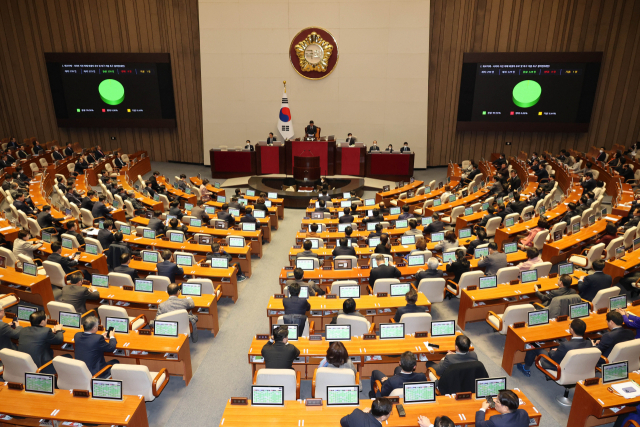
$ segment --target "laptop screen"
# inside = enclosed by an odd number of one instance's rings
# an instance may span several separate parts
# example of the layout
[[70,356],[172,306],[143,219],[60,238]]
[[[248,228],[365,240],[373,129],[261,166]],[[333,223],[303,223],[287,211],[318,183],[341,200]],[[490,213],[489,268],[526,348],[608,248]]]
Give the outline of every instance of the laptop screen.
[[431,241],[434,242],[439,242],[443,240],[444,240],[444,232],[438,232],[436,233],[432,233],[431,236]]
[[539,311],[533,311],[528,313],[528,327],[534,326],[541,325],[549,323],[549,310],[541,310]]
[[395,223],[395,227],[398,228],[404,228],[408,227],[408,221],[406,220],[396,220]]
[[351,325],[325,325],[325,333],[327,341],[336,341],[351,340]]
[[350,226],[352,224],[346,223],[339,223],[338,226],[338,232],[344,232],[346,228]]
[[389,210],[389,214],[392,215],[399,215],[401,212],[401,208],[399,207],[391,207]]
[[32,373],[25,373],[25,381],[24,386],[26,392],[37,393],[49,394],[54,395],[54,381],[55,375],[50,374]]
[[240,210],[236,208],[229,208],[228,211],[231,216],[236,217],[240,216]]
[[390,287],[390,296],[392,297],[403,296],[407,294],[410,290],[411,288],[411,284],[409,283],[399,283],[397,284],[391,284]]
[[139,292],[143,292],[152,293],[153,291],[153,283],[151,280],[137,279],[136,279],[134,283],[134,290]]
[[408,266],[424,265],[425,263],[425,259],[424,254],[420,254],[416,255],[409,255],[408,258]]
[[170,321],[160,321],[156,320],[154,323],[154,335],[161,336],[178,337],[178,322]]
[[432,223],[433,219],[432,217],[426,217],[421,219],[423,220],[421,221],[423,226],[426,226]]
[[191,218],[190,221],[190,226],[195,227],[201,227],[202,225],[202,221],[201,219]]
[[187,296],[201,296],[202,294],[202,285],[199,283],[195,283],[183,282],[181,286],[181,291],[182,295]]
[[229,246],[232,247],[244,247],[244,238],[240,237],[230,237],[229,240]]
[[471,228],[467,228],[463,229],[460,229],[459,232],[459,238],[467,238],[471,237],[472,232]]
[[419,403],[432,403],[436,402],[435,382],[407,382],[403,384],[404,393],[403,402],[404,404]]
[[107,288],[109,287],[109,279],[108,275],[92,274],[92,285],[96,287]]
[[342,285],[344,286],[339,286],[339,298],[343,299],[352,298],[360,298],[360,286],[358,285],[350,286],[352,285]]
[[603,379],[603,384],[619,381],[626,380],[628,379],[628,361],[621,361],[602,365]]
[[266,211],[257,209],[258,210],[253,210],[253,216],[258,219],[265,218],[266,216]]
[[37,276],[37,265],[31,263],[23,262],[23,273],[33,276]]
[[480,277],[479,280],[479,289],[484,289],[493,288],[497,287],[497,276],[488,276],[484,277]]
[[270,199],[276,199],[278,196],[276,192],[269,192],[267,198]]
[[610,297],[609,304],[609,311],[613,311],[617,309],[626,309],[627,307],[627,298],[626,294],[624,295],[617,296],[613,297]]
[[155,230],[147,229],[143,229],[143,237],[149,239],[154,239],[156,238],[156,234]]
[[367,231],[375,231],[376,223],[374,223],[368,222],[367,225]]
[[37,311],[37,308],[18,305],[17,310],[17,314],[18,320],[27,321],[29,321],[29,318],[31,314]]
[[464,213],[465,216],[472,215],[473,213],[473,208],[469,207],[470,208],[465,208]]
[[561,275],[569,274],[569,275],[574,273],[574,267],[572,263],[568,263],[564,264],[560,264],[558,267],[558,274]]
[[412,245],[416,243],[416,236],[414,235],[409,235],[405,236],[401,236],[401,244],[404,245]]
[[252,399],[251,404],[258,406],[284,406],[284,386],[262,386],[252,385]]
[[158,263],[158,252],[142,251],[142,260],[145,262]]
[[247,189],[246,192],[246,196],[249,196],[254,197],[255,195],[255,190],[249,189]]
[[506,227],[510,227],[514,225],[515,218],[507,218],[505,221],[505,225]]
[[288,329],[288,339],[290,340],[297,341],[298,339],[298,325],[296,324],[276,324],[272,325],[272,335],[274,335],[277,329],[282,326],[286,326]]
[[515,243],[505,243],[503,248],[505,254],[509,254],[517,252],[518,248],[517,247],[517,243],[513,242]]
[[537,270],[533,269],[533,270],[522,271],[521,274],[521,282],[523,283],[527,283],[534,282],[538,280]]
[[585,302],[585,303],[574,304],[570,305],[569,315],[571,319],[580,318],[589,316],[589,304]]
[[176,260],[176,264],[179,266],[186,266],[191,267],[193,264],[193,257],[190,255],[177,255],[175,256]]
[[506,377],[502,377],[499,378],[476,379],[476,399],[484,399],[488,396],[492,397],[497,396],[500,390],[506,390]]
[[205,209],[205,213],[210,214],[214,214],[216,212],[216,208],[212,206],[205,206],[204,211]]
[[226,203],[226,196],[224,196],[218,195],[216,201],[220,203]]
[[479,259],[479,258],[488,256],[488,247],[483,247],[485,248],[476,248],[474,251],[474,259]]
[[240,224],[243,226],[242,227],[242,231],[256,231],[256,223],[252,223],[244,222]]
[[314,270],[314,260],[312,259],[296,259],[296,267],[301,269],[305,271],[310,271]]
[[98,246],[94,244],[88,243],[85,244],[85,252],[93,255],[97,255],[98,253]]
[[91,379],[92,391],[92,397],[96,399],[122,400],[123,396],[122,385],[122,381],[117,380],[113,380]]
[[213,268],[220,268],[227,269],[228,267],[228,258],[219,257],[215,257],[210,260],[212,269]]
[[364,202],[364,206],[371,206],[375,205],[375,200],[373,199],[365,199]]
[[370,238],[369,239],[369,245],[370,247],[374,247],[381,243],[379,242],[381,241],[380,237],[372,237]]
[[62,310],[59,314],[59,322],[63,327],[80,328],[81,320],[81,313],[62,312]]
[[129,334],[129,318],[111,317],[106,317],[106,322],[105,331],[112,327],[114,328],[114,332]]
[[446,336],[451,336],[455,335],[455,319],[450,321],[444,321],[432,322],[431,327],[431,337]]
[[52,235],[53,234],[42,231],[42,237],[43,241],[48,242],[46,243],[51,243],[51,237]]
[[62,237],[62,241],[61,243],[63,248],[68,249],[73,249],[73,243],[71,239],[64,237]]
[[450,261],[454,262],[456,259],[455,251],[449,251],[447,252],[443,252],[442,257],[444,263],[448,263]]
[[131,226],[125,225],[121,225],[119,229],[124,235],[130,235],[131,233]]
[[380,339],[402,339],[405,337],[404,328],[404,323],[382,323],[378,326],[380,326]]

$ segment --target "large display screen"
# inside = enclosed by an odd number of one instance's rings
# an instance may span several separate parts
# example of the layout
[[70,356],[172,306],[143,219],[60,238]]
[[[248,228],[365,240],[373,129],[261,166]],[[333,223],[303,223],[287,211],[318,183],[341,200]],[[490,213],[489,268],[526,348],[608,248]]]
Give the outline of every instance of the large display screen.
[[176,127],[176,120],[170,58],[168,54],[119,54],[97,53],[92,54],[72,53],[45,53],[45,57],[54,107],[59,127]]
[[464,53],[458,112],[457,130],[581,132],[588,132],[600,69],[602,52],[582,53]]

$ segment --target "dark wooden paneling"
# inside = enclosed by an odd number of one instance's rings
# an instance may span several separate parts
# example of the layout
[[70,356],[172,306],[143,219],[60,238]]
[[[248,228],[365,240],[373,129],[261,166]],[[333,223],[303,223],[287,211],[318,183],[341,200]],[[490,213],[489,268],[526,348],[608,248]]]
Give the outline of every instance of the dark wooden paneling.
[[[431,0],[428,136],[428,166],[443,165],[452,160],[489,158],[492,152],[504,152],[509,156],[516,156],[520,150],[527,152],[548,150],[556,153],[562,148],[586,151],[593,145],[611,147],[614,143],[628,145],[640,138],[640,25],[640,2],[635,0]],[[464,52],[567,52],[600,51],[604,52],[600,78],[589,133],[553,133],[456,131],[456,125],[462,57]],[[512,146],[506,146],[505,141],[513,141]]]
[[[198,0],[2,0],[0,4],[0,15],[4,24],[0,27],[0,131],[0,138],[14,135],[20,140],[34,135],[42,142],[51,140],[79,142],[84,146],[100,145],[108,150],[120,147],[129,154],[145,149],[153,160],[203,163],[203,145]],[[114,53],[167,53],[171,55],[177,125],[175,129],[89,128],[58,128],[51,99],[43,52]],[[118,140],[109,140],[114,135]]]

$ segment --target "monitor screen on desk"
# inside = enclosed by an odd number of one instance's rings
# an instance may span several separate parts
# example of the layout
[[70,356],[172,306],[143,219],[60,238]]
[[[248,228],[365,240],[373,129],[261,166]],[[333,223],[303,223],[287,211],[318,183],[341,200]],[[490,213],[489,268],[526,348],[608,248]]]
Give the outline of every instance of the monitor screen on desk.
[[390,207],[389,212],[390,215],[399,215],[401,212],[401,207]]
[[514,224],[515,218],[511,217],[513,218],[507,218],[505,221],[505,227],[512,227]]
[[426,382],[405,382],[403,385],[404,392],[403,397],[403,404],[422,403],[436,403],[435,382]]
[[625,248],[624,246],[620,246],[615,248],[615,258],[618,259],[625,255]]
[[448,202],[450,203],[455,201],[456,200],[456,196],[454,195],[450,195],[449,198]]
[[282,326],[286,326],[288,329],[288,340],[293,341],[297,341],[298,339],[298,325],[296,324],[276,324],[272,325],[272,335],[274,335],[278,328]]
[[396,220],[395,223],[395,228],[407,228],[408,226],[408,220],[404,219],[406,220]]
[[589,215],[588,221],[589,225],[593,225],[595,223],[596,217],[595,215],[591,215],[590,217]]
[[38,311],[37,308],[20,305],[18,305],[17,310],[17,314],[18,320],[27,321],[29,321],[30,315],[35,312]]
[[488,276],[484,277],[480,277],[479,280],[479,289],[484,289],[493,288],[497,287],[497,276]]
[[212,236],[210,235],[209,235],[202,234],[198,235],[198,243],[201,245],[210,245],[212,241]]
[[500,377],[496,378],[475,379],[476,384],[475,389],[476,395],[476,399],[486,399],[486,397],[493,397],[498,396],[499,391],[506,389],[506,377]]
[[435,242],[439,242],[443,240],[444,240],[444,232],[439,232],[435,233],[432,233],[431,236],[431,241],[435,243]]
[[205,206],[205,213],[209,215],[211,214],[215,214],[216,210],[217,209],[213,206]]
[[202,284],[198,283],[183,282],[181,285],[181,294],[184,296],[201,296],[202,294]]
[[105,331],[112,327],[114,328],[114,332],[118,333],[122,333],[129,334],[129,318],[113,317],[106,317]]
[[239,217],[240,215],[240,210],[236,208],[229,208],[228,211],[231,216],[235,217]]
[[603,384],[614,382],[623,381],[628,379],[628,361],[621,361],[602,365],[602,372]]
[[246,196],[249,196],[254,197],[255,195],[255,190],[251,189],[247,189],[246,192]]
[[584,303],[573,304],[569,306],[570,310],[569,311],[569,315],[570,319],[574,319],[578,318],[589,317],[590,313],[589,312],[589,303],[586,302]]
[[407,259],[408,263],[408,266],[412,266],[423,265],[425,264],[425,258],[424,254],[420,254],[416,255],[409,255]]
[[373,199],[365,199],[364,202],[364,206],[374,206],[375,204],[375,200]]
[[390,287],[390,296],[393,297],[404,296],[409,292],[411,288],[411,284],[409,283],[399,283],[395,284],[391,284]]
[[612,297],[610,297],[609,304],[609,311],[613,311],[617,309],[626,309],[627,307],[627,298],[626,293],[625,295],[621,295]]
[[376,228],[377,223],[369,222],[367,222],[367,231],[375,231],[375,226]]
[[355,299],[360,298],[360,286],[358,285],[341,285],[343,286],[339,286],[339,298],[344,299],[350,298],[354,298]]
[[229,246],[232,247],[236,247],[240,248],[244,247],[244,238],[240,237],[230,237],[229,240]]
[[338,226],[338,232],[345,232],[345,229],[350,226],[352,225],[348,223],[339,223]]
[[390,190],[390,186],[388,185],[384,185],[382,191],[385,192],[389,192]]
[[350,192],[343,192],[343,198],[346,199],[350,199],[351,195],[350,196]]
[[269,192],[267,198],[270,199],[277,199],[278,197],[277,193],[275,192]]
[[305,239],[309,241],[310,241],[312,245],[312,249],[319,249],[319,239],[315,239],[315,238],[313,239]]
[[351,339],[351,325],[325,325],[325,333],[327,341],[342,341]]
[[37,265],[31,263],[23,262],[23,273],[27,274],[28,275],[34,276],[34,277],[38,275],[37,269],[38,269]]
[[131,226],[125,225],[121,225],[119,229],[124,235],[131,235]]
[[374,247],[381,243],[379,242],[381,241],[380,237],[372,237],[370,238],[369,239],[369,245],[370,247]]
[[518,251],[517,243],[515,242],[511,243],[505,243],[503,247],[503,249],[504,253],[508,255],[509,254],[514,253]]
[[59,311],[59,323],[64,327],[68,327],[75,328],[79,329],[81,324],[81,313],[75,313]]
[[405,336],[405,327],[404,323],[382,323],[378,326],[380,326],[380,339],[403,339]]
[[95,378],[91,380],[92,394],[92,398],[96,399],[119,400],[123,400],[122,381],[116,380],[109,380],[95,379]]
[[359,405],[359,388],[358,384],[353,386],[327,386],[327,406],[355,406]]
[[252,406],[284,406],[284,386],[262,386],[252,385],[252,400],[251,402]]
[[324,219],[324,212],[312,212],[311,215],[311,219]]
[[52,233],[47,233],[49,232],[42,231],[41,233],[43,241],[47,243],[51,243],[52,235]]
[[467,238],[471,237],[472,232],[471,228],[465,228],[459,230],[459,238]]
[[202,219],[192,218],[190,220],[190,226],[193,227],[202,227]]
[[151,280],[137,279],[136,279],[134,283],[134,290],[138,292],[143,292],[152,293],[153,291],[153,283]]
[[401,236],[401,244],[404,245],[414,245],[416,242],[416,236],[414,235],[406,235]]
[[564,275],[566,274],[570,275],[574,273],[574,267],[572,263],[566,263],[564,264],[559,264],[558,269],[558,274],[560,275]]
[[465,216],[468,216],[473,214],[473,208],[469,207],[467,208],[465,208],[464,213]]
[[536,269],[531,270],[523,271],[521,273],[521,281],[524,285],[524,283],[529,283],[534,282],[538,280],[538,273]]
[[175,255],[176,263],[179,266],[185,266],[189,267],[193,266],[193,258],[191,254],[187,255]]
[[[377,260],[375,258],[371,258],[371,264],[372,268],[377,268],[378,266]],[[384,260],[384,264],[388,266],[389,265],[389,261],[388,258],[385,257]]]
[[158,336],[177,337],[178,335],[178,322],[172,321],[160,321],[156,320],[154,323],[154,335]]
[[577,222],[572,225],[572,233],[574,234],[579,232],[580,228],[580,224],[581,223]]
[[147,229],[143,229],[143,237],[147,239],[155,239],[156,237],[156,232],[155,230]]
[[63,248],[68,249],[73,249],[73,243],[71,239],[66,237],[62,237],[62,241],[61,243]]
[[484,203],[481,205],[481,209],[482,211],[486,211],[488,209],[489,205],[489,203]]
[[441,199],[439,198],[438,198],[434,200],[433,206],[436,207],[441,205],[442,203]]
[[94,244],[89,243],[85,243],[85,252],[92,255],[98,255],[98,246]]
[[528,325],[529,327],[547,324],[549,323],[549,310],[542,310],[538,311],[533,311],[528,313]]
[[432,217],[423,217],[421,222],[423,226],[426,226],[432,223],[433,219]]
[[92,284],[94,287],[107,288],[109,287],[109,275],[92,274]]
[[253,210],[253,215],[254,217],[259,219],[266,218],[266,211],[264,210],[257,209]]
[[55,375],[51,374],[33,373],[25,373],[25,379],[24,386],[25,392],[47,394],[54,395],[54,389]]
[[476,248],[474,251],[474,259],[478,259],[482,257],[485,257],[489,255],[488,251],[488,247],[485,247],[481,248]]
[[143,262],[158,263],[158,253],[156,252],[146,251],[142,251],[142,258]]
[[338,260],[334,260],[334,269],[337,270],[351,270],[353,267],[352,259],[340,259]]
[[210,259],[210,264],[212,268],[218,268],[227,269],[229,266],[229,262],[228,258],[224,257],[214,257]]
[[256,231],[256,223],[243,222],[242,224],[241,222],[242,227],[242,231]]
[[637,238],[633,240],[633,251],[635,251],[639,249],[640,247],[640,238]]
[[455,335],[455,319],[450,321],[442,321],[432,322],[431,327],[431,337],[450,336]]
[[216,201],[220,203],[226,203],[226,196],[218,195]]
[[446,251],[448,252],[443,252],[442,257],[443,262],[446,263],[451,262],[449,261],[454,262],[456,259],[455,251]]
[[222,187],[221,186],[220,182],[214,182],[214,188],[218,189]]
[[312,259],[296,259],[296,267],[301,269],[305,271],[313,271],[314,269],[314,260]]

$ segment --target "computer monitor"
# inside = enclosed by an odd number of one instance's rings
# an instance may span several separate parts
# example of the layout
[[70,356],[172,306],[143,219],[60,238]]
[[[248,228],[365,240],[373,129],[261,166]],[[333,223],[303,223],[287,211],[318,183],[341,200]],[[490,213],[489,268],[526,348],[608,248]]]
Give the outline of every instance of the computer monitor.
[[219,220],[215,221],[214,220],[214,225],[215,229],[227,229],[228,225],[226,221],[222,221]]
[[352,259],[340,259],[338,260],[334,260],[334,269],[337,270],[351,270],[353,267]]
[[412,266],[423,265],[425,264],[425,258],[424,254],[420,254],[416,255],[409,255],[407,259],[408,261],[408,266]]
[[278,197],[277,193],[275,192],[268,192],[268,194],[267,198],[270,199],[277,199]]
[[395,228],[407,228],[408,226],[408,220],[404,219],[406,220],[396,220],[395,223]]
[[381,243],[381,238],[379,237],[372,237],[370,238],[369,239],[369,245],[370,247],[374,247]]
[[354,385],[352,386],[327,386],[327,397],[326,406],[355,406],[359,405],[359,385]]
[[154,194],[153,196],[153,200],[157,202],[160,200],[159,197],[159,195],[158,194]]
[[633,240],[633,251],[635,251],[639,249],[640,247],[640,238],[637,238]]
[[339,223],[338,226],[338,232],[345,232],[345,229],[351,225],[352,224],[346,223]]
[[486,211],[488,209],[489,205],[489,203],[484,203],[481,205],[481,209],[482,211]]
[[494,397],[498,395],[499,391],[506,389],[506,377],[499,377],[495,378],[475,379],[475,389],[476,399],[486,399],[486,397]]
[[109,380],[97,379],[93,378],[91,381],[92,394],[92,398],[96,399],[115,400],[122,400],[123,398],[122,381],[118,380]]
[[358,285],[340,285],[338,290],[339,298],[344,299],[350,298],[354,298],[355,299],[360,298],[360,286]]
[[309,297],[309,287],[307,286],[300,286],[300,292],[298,296],[299,298],[304,299],[308,299]]
[[92,286],[102,288],[108,288],[109,286],[109,276],[107,275],[96,274],[92,274]]
[[228,211],[231,216],[235,217],[239,217],[240,215],[240,210],[236,208],[229,208]]
[[254,197],[255,195],[255,190],[251,189],[247,189],[246,192],[246,196],[249,196]]
[[312,212],[311,215],[311,219],[324,219],[324,212]]
[[425,194],[427,194],[431,192],[431,190],[430,186],[429,186],[425,187],[424,195]]
[[512,227],[514,225],[515,219],[515,218],[511,217],[513,218],[506,218],[505,223],[505,227]]
[[59,314],[59,322],[63,327],[67,327],[79,329],[81,325],[81,313],[75,313],[60,311]]
[[436,198],[434,201],[433,206],[436,207],[441,205],[442,203],[441,199],[440,198]]
[[503,250],[505,254],[509,254],[514,253],[518,251],[517,243],[515,242],[511,243],[505,243],[503,247]]
[[615,248],[615,258],[618,259],[625,255],[625,248],[624,246],[620,246]]
[[66,237],[62,237],[61,243],[63,248],[68,249],[73,249],[73,243],[71,239]]
[[256,231],[256,223],[252,223],[244,222],[245,223],[241,223],[242,227],[242,231]]
[[134,283],[134,290],[138,292],[143,292],[152,293],[153,291],[153,281],[149,280],[141,279],[136,279]]
[[318,239],[312,238],[314,239],[306,239],[311,242],[312,246],[312,249],[319,249],[319,239]]
[[179,266],[183,266],[192,267],[193,265],[193,259],[192,255],[185,255],[177,254],[179,255],[175,255],[176,264]]
[[448,202],[450,203],[455,201],[456,200],[456,196],[454,195],[450,195],[449,198]]
[[156,232],[155,230],[147,229],[143,229],[143,237],[149,239],[155,239],[156,237]]
[[20,305],[18,305],[17,310],[17,314],[18,320],[26,321],[30,321],[29,320],[30,315],[38,310],[37,308]]
[[563,275],[567,274],[570,275],[574,273],[574,265],[571,263],[566,263],[564,264],[559,264],[558,267],[558,273],[559,275]]
[[416,242],[416,236],[414,235],[405,235],[401,236],[401,244],[404,245],[414,245]]
[[455,336],[455,320],[451,320],[449,321],[437,321],[431,323],[431,337],[448,336]]
[[539,215],[540,215],[544,214],[546,210],[545,206],[540,206],[539,211]]
[[469,207],[467,208],[465,208],[464,213],[465,216],[472,215],[473,213],[473,208]]
[[34,277],[38,275],[37,269],[37,265],[32,263],[23,262],[23,273],[27,274],[28,275],[34,276]]
[[374,206],[375,204],[375,199],[365,199],[364,202],[364,206]]
[[147,251],[141,251],[142,257],[143,262],[158,263],[158,254],[157,252]]
[[220,268],[225,269],[229,268],[229,262],[228,258],[224,257],[215,257],[210,260],[210,264],[212,268]]
[[580,228],[580,222],[577,222],[572,225],[572,233],[574,234],[579,232]]
[[439,242],[444,240],[444,232],[439,232],[435,233],[431,233],[431,241],[435,243],[435,242]]
[[389,185],[385,185],[384,187],[383,185],[383,190],[381,191],[386,192],[390,191],[390,187]]
[[436,401],[435,382],[426,381],[422,382],[405,382],[403,385],[404,392],[403,397],[403,404],[424,403],[435,403]]
[[529,283],[534,282],[538,280],[538,272],[535,268],[531,270],[523,271],[521,273],[521,283]]
[[129,332],[129,322],[130,322],[128,318],[114,317],[106,317],[106,321],[105,330],[107,330],[112,327],[114,328],[114,332],[128,334]]
[[119,229],[119,231],[123,233],[123,235],[131,235],[131,226],[127,225],[121,225]]
[[378,326],[380,326],[380,339],[404,339],[405,335],[405,327],[404,323],[382,323]]
[[24,386],[25,392],[33,393],[48,394],[53,395],[54,391],[55,375],[51,374],[33,373],[25,373],[25,379]]
[[47,233],[49,232],[42,231],[41,233],[43,241],[47,243],[51,243],[52,237],[52,233]]
[[498,197],[496,200],[497,205],[498,204],[502,204],[503,203],[503,199],[502,197]]
[[628,378],[628,361],[621,361],[619,362],[604,364],[601,366],[602,370],[602,374],[603,384],[627,380]]
[[253,216],[258,219],[261,219],[266,217],[266,212],[265,210],[255,209],[253,211]]
[[313,271],[314,269],[314,260],[312,259],[296,259],[296,268],[299,268],[305,271]]
[[480,277],[479,280],[479,289],[497,288],[497,276],[486,276],[484,277]]
[[284,406],[284,386],[274,386],[252,385],[252,397],[251,402],[252,406]]
[[343,192],[343,197],[344,199],[348,199],[352,196],[350,196],[350,192]]
[[326,341],[345,341],[351,339],[351,325],[325,325],[325,329]]
[[538,311],[533,311],[528,313],[528,325],[529,327],[548,324],[549,322],[549,310],[542,310]]
[[229,240],[229,247],[237,247],[241,248],[244,247],[244,238],[240,237],[230,237]]
[[627,297],[625,293],[624,295],[614,296],[615,297],[610,297],[609,304],[609,311],[613,311],[617,309],[626,309],[627,307]]
[[389,212],[390,215],[399,215],[401,212],[401,207],[390,207]]
[[174,321],[163,321],[155,320],[154,325],[154,335],[158,336],[177,337],[178,335],[178,322]]
[[588,223],[589,225],[593,225],[595,223],[596,217],[595,215],[592,215],[588,217]]
[[369,222],[367,222],[367,231],[375,231],[375,226],[376,228],[377,223]]
[[202,285],[201,283],[197,283],[183,282],[181,285],[181,294],[184,296],[201,296],[202,294]]
[[472,233],[472,232],[471,228],[465,228],[459,230],[459,237],[460,239],[464,238],[468,238],[471,237]]
[[218,195],[216,201],[220,203],[226,203],[226,196],[224,196]]
[[442,257],[443,263],[447,263],[451,261],[451,262],[455,262],[456,258],[455,251],[445,251],[447,252],[443,252]]
[[204,209],[206,214],[210,215],[211,214],[215,214],[216,210],[217,209],[213,206],[205,206]]
[[409,292],[411,288],[411,284],[409,283],[398,283],[396,284],[390,284],[390,296],[393,297],[404,296]]
[[423,226],[427,226],[433,222],[433,218],[431,217],[423,217],[421,222]]
[[190,226],[195,227],[202,227],[202,219],[192,218],[190,220]]
[[601,211],[601,216],[604,217],[607,215],[607,208],[603,208]]
[[197,236],[198,238],[198,243],[201,245],[211,245],[212,241],[212,236],[210,235],[201,234]]
[[190,187],[186,187],[184,191],[187,194],[191,194],[192,192],[191,188]]
[[489,255],[488,251],[488,247],[483,247],[485,248],[476,248],[474,251],[474,259],[478,259],[482,257],[485,257]]
[[272,335],[275,335],[276,330],[280,327],[285,325],[288,329],[288,340],[293,341],[297,341],[298,339],[298,325],[296,324],[275,324],[273,325],[272,326]]
[[93,255],[98,255],[98,246],[94,244],[89,243],[85,243],[85,252],[90,254]]
[[569,315],[570,319],[574,319],[578,318],[589,317],[589,303],[585,302],[583,303],[573,304],[569,306],[570,310],[569,311]]

